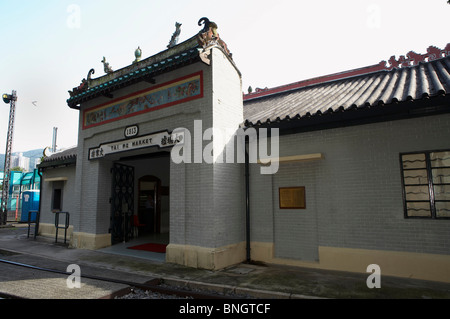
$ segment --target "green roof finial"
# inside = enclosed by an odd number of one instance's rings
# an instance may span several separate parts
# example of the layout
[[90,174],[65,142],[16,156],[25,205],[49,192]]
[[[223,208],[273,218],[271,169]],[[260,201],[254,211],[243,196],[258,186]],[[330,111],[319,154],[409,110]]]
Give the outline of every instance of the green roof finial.
[[135,51],[135,58],[136,58],[134,62],[132,63],[136,63],[140,61],[141,60],[142,52],[142,51],[139,46],[138,47]]

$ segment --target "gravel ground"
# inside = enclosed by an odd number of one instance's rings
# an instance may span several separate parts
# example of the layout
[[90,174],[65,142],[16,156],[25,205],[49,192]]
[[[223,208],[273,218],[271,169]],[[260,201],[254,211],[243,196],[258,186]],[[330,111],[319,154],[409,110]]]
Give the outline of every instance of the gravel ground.
[[[182,297],[175,295],[162,294],[160,293],[133,288],[131,292],[123,296],[116,297],[115,299],[194,299],[191,297]],[[193,290],[187,290],[184,288],[181,290],[187,291],[191,291],[196,293],[200,293],[215,294],[219,296],[223,296],[231,298],[246,299],[252,299],[254,298],[248,295],[227,294],[223,294],[209,291]],[[161,287],[176,289],[181,289],[181,287],[170,286],[162,284]]]
[[139,289],[134,288],[131,292],[125,295],[120,297],[116,297],[115,299],[191,299],[193,298],[186,297],[182,297],[174,295],[168,295],[150,291],[146,291]]

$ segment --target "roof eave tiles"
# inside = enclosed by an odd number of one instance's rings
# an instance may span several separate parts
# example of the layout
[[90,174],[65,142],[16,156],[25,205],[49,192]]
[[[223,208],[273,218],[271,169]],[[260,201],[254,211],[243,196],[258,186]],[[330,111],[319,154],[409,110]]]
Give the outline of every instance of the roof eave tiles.
[[245,125],[250,126],[268,124],[285,120],[298,119],[326,114],[335,113],[357,109],[410,101],[415,101],[425,98],[446,95],[450,92],[450,56],[428,62],[420,62],[418,65],[393,69],[389,71],[384,70],[367,74],[363,74],[325,82],[294,88],[285,85],[286,90],[269,91],[265,96],[262,92],[258,92],[260,96],[244,99]]
[[[197,43],[194,37],[175,47],[162,52],[156,55],[141,61],[136,64],[114,72],[109,76],[104,76],[100,78],[90,80],[88,89],[81,93],[72,96],[66,101],[69,107],[79,109],[80,104],[100,96],[108,96],[114,91],[141,81],[150,81],[156,75],[196,62],[200,60]],[[109,80],[102,80],[105,78],[112,78]]]

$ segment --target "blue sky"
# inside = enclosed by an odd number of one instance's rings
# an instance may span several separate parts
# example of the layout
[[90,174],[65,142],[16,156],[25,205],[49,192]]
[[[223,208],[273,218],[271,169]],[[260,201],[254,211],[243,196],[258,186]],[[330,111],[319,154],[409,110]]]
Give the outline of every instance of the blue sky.
[[[375,64],[394,55],[398,57],[412,50],[418,53],[425,53],[430,44],[442,48],[449,42],[448,27],[450,8],[446,0],[341,0],[304,1],[298,0],[259,1],[247,0],[210,1],[108,0],[20,0],[0,0],[0,93],[10,93],[15,89],[18,94],[13,146],[13,152],[24,151],[51,146],[53,127],[58,127],[58,148],[67,148],[77,144],[78,112],[67,107],[68,91],[79,84],[92,67],[96,70],[94,77],[104,75],[101,61],[104,55],[114,70],[124,67],[134,61],[134,51],[139,46],[143,51],[143,59],[165,50],[175,28],[175,22],[182,23],[180,42],[189,38],[199,31],[198,20],[204,16],[217,23],[221,37],[227,43],[235,62],[243,75],[243,91],[249,87],[273,87],[328,74]],[[9,113],[9,106],[0,102],[0,153],[4,153]]]

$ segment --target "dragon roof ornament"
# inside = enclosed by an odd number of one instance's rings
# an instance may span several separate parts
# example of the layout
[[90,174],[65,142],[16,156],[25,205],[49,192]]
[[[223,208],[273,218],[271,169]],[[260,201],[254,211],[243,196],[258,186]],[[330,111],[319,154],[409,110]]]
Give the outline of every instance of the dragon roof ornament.
[[[69,91],[70,100],[76,100],[80,95],[88,93],[92,89],[104,86],[112,81],[116,82],[132,74],[138,73],[147,68],[161,64],[167,64],[171,61],[176,60],[180,60],[187,56],[192,57],[192,50],[198,50],[198,56],[205,63],[210,64],[209,56],[211,47],[219,47],[232,61],[232,56],[225,42],[219,36],[217,24],[211,21],[204,17],[199,20],[198,25],[204,28],[197,34],[182,43],[178,44],[178,37],[180,33],[181,22],[175,24],[176,29],[166,50],[148,58],[141,60],[142,51],[138,48],[135,52],[136,60],[130,65],[118,70],[113,70],[104,57],[102,61],[105,73],[105,75],[95,79],[90,77],[95,73],[94,69],[90,70],[88,76],[82,80],[80,85]],[[147,80],[152,83],[152,78]],[[108,92],[107,96],[111,96]]]
[[360,68],[345,71],[309,79],[281,86],[270,88],[257,88],[244,95],[244,100],[248,100],[260,97],[287,91],[304,87],[323,83],[331,81],[343,79],[381,71],[390,71],[396,68],[403,68],[416,66],[420,63],[425,63],[450,56],[450,44],[449,42],[443,50],[435,46],[428,46],[427,53],[419,54],[411,51],[406,54],[406,56],[402,55],[397,60],[395,56],[391,56],[388,61],[382,60],[377,64]]
[[423,54],[419,54],[412,51],[408,52],[405,57],[404,55],[400,56],[398,60],[392,55],[387,62],[383,60],[379,63],[380,67],[385,67],[383,68],[387,70],[391,70],[394,68],[398,68],[418,65],[421,62],[426,62],[435,60],[443,58],[450,55],[450,44],[449,42],[443,50],[435,46],[429,46],[427,49],[427,53]]
[[232,58],[232,55],[229,50],[226,43],[221,39],[219,34],[217,31],[218,27],[216,23],[211,21],[208,18],[204,17],[197,22],[199,26],[203,25],[204,26],[197,36],[197,40],[199,45],[204,49],[200,51],[200,56],[203,62],[209,65],[210,61],[208,57],[210,52],[210,48],[214,46],[219,47],[223,50],[226,55]]
[[181,29],[182,23],[180,23],[176,22],[175,25],[176,30],[175,31],[173,34],[169,43],[167,46],[167,48],[170,48],[176,46],[178,42],[179,36],[181,32]]

